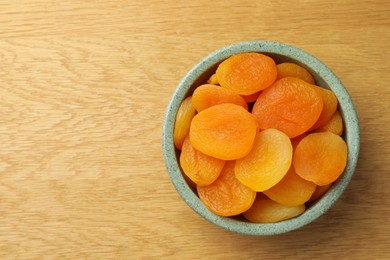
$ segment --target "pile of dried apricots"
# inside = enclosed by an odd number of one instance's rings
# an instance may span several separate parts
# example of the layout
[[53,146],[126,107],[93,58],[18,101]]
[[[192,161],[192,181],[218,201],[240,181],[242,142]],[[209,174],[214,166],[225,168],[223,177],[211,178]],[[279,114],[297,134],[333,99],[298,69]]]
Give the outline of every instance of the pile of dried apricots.
[[174,145],[180,152],[180,164],[186,180],[196,191],[200,199],[210,211],[221,216],[235,216],[240,214],[250,222],[269,223],[285,220],[299,215],[305,211],[307,202],[315,201],[324,194],[343,172],[347,162],[347,145],[341,136],[343,131],[343,122],[338,107],[338,100],[332,91],[315,85],[315,80],[305,68],[293,63],[276,64],[272,58],[264,54],[251,52],[236,54],[224,60],[206,83],[196,88],[192,94],[183,101],[177,113],[174,131]]

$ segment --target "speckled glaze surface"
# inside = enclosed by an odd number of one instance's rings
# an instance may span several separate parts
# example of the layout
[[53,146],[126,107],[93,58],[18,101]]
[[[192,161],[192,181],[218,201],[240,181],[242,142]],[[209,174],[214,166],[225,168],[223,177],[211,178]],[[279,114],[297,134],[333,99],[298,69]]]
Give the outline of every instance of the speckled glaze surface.
[[[285,44],[268,41],[254,41],[252,42],[241,42],[219,49],[205,58],[192,68],[179,84],[170,101],[166,112],[162,136],[163,152],[167,170],[171,180],[181,197],[194,211],[207,220],[221,227],[233,232],[250,235],[274,235],[292,231],[312,222],[327,211],[341,195],[348,185],[355,171],[359,153],[360,137],[358,120],[356,112],[351,99],[347,91],[336,75],[324,64],[316,58],[298,48]],[[173,139],[173,133],[176,114],[183,99],[192,93],[195,88],[206,81],[213,73],[221,62],[232,55],[244,52],[259,52],[269,55],[278,63],[285,62],[293,62],[306,68],[311,72],[319,86],[332,90],[336,95],[339,101],[340,111],[344,120],[344,132],[343,137],[348,147],[348,162],[343,174],[323,197],[313,204],[309,206],[305,212],[299,216],[289,220],[270,224],[260,224],[245,222],[231,218],[221,217],[208,210],[193,191],[187,184],[182,175],[178,162],[178,153],[175,149]]]

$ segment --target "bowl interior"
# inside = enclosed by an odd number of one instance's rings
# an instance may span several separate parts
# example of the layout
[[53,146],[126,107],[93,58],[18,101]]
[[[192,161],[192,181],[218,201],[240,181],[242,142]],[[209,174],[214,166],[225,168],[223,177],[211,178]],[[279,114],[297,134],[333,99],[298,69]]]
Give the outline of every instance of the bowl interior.
[[[334,73],[323,63],[309,54],[297,48],[285,44],[266,41],[258,41],[254,42],[244,42],[228,46],[215,52],[208,56],[195,66],[182,80],[176,90],[168,106],[163,129],[163,147],[164,157],[169,175],[176,189],[187,204],[196,212],[209,221],[221,227],[234,232],[251,235],[270,235],[284,233],[296,229],[313,221],[327,211],[341,195],[347,186],[354,172],[357,163],[360,141],[357,115],[348,92]],[[277,223],[267,224],[250,223],[240,218],[228,218],[218,216],[207,209],[184,179],[179,164],[179,152],[173,145],[173,129],[177,111],[183,99],[192,94],[195,88],[204,83],[214,73],[221,62],[232,55],[243,52],[260,52],[273,58],[277,64],[284,62],[293,62],[307,69],[314,77],[317,85],[332,90],[338,99],[340,111],[344,121],[344,132],[342,137],[346,141],[348,148],[348,158],[347,165],[343,173],[327,193],[314,203],[309,204],[305,212],[297,217]]]

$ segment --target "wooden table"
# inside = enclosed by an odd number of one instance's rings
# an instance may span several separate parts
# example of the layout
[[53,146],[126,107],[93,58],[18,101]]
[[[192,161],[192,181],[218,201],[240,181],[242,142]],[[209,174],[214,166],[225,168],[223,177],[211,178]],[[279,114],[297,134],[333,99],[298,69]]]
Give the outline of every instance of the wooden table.
[[[390,255],[390,106],[390,52],[390,2],[385,0],[369,1],[250,1],[206,1],[104,0],[86,1],[2,0],[0,7],[0,259],[239,259],[389,259]],[[224,46],[235,42],[262,39],[278,41],[294,45],[320,58],[339,76],[353,98],[361,123],[361,154],[356,173],[346,192],[328,213],[313,223],[299,230],[273,237],[253,237],[234,234],[212,225],[193,212],[180,198],[170,181],[163,161],[161,143],[161,129],[166,106],[176,86],[187,71],[206,55]]]

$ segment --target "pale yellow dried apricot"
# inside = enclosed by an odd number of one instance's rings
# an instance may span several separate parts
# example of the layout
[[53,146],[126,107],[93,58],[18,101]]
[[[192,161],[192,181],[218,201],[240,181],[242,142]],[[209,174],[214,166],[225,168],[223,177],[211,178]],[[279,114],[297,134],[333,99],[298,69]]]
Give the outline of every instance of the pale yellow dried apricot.
[[281,204],[288,206],[298,206],[303,204],[307,202],[316,189],[316,185],[309,181],[303,179],[295,173],[294,167],[292,165],[290,169],[280,182],[275,185],[269,189],[263,192],[266,196],[275,201]]
[[305,211],[305,205],[293,206],[286,206],[278,203],[270,199],[261,197],[262,198],[256,198],[255,202],[252,205],[250,209],[243,213],[243,216],[248,220],[252,222],[259,223],[274,223],[293,218],[301,214]]
[[287,135],[280,131],[275,129],[268,129],[258,133],[257,135],[252,149],[248,155],[240,159],[236,160],[235,173],[237,178],[245,185],[256,191],[263,191],[269,189],[281,180],[286,174],[290,167],[292,159],[292,147],[291,142]]

